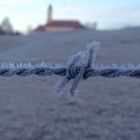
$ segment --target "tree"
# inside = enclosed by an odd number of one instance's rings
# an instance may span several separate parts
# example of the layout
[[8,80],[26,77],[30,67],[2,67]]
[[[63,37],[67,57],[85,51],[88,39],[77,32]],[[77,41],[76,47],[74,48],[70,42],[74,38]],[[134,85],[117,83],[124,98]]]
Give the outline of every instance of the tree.
[[97,22],[93,22],[93,23],[88,22],[84,25],[89,29],[93,30],[97,30]]
[[30,24],[27,28],[27,33],[30,34],[33,30],[31,25]]
[[7,34],[13,33],[13,28],[11,23],[10,22],[9,18],[8,17],[4,18],[4,19],[1,24],[1,28],[4,32],[9,33]]

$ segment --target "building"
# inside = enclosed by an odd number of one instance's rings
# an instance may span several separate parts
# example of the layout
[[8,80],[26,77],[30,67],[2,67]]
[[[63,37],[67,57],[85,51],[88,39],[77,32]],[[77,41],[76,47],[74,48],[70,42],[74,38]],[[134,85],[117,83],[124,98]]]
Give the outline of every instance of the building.
[[69,31],[74,30],[83,29],[86,28],[82,25],[81,24],[79,21],[75,20],[54,20],[53,17],[53,9],[51,5],[48,7],[47,19],[47,23],[44,25],[39,26],[34,30],[37,31]]

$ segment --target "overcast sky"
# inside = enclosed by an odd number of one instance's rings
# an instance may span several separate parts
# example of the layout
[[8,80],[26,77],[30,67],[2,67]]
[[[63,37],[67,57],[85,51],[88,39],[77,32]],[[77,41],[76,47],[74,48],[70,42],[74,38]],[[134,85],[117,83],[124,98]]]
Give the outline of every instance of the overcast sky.
[[22,31],[26,30],[28,25],[32,25],[30,26],[35,27],[40,24],[44,24],[46,22],[47,18],[47,8],[49,4],[52,4],[54,12],[53,18],[58,19],[76,19],[82,22],[83,23],[96,21],[98,23],[98,27],[101,29],[108,28],[115,28],[132,25],[140,25],[140,0],[0,0],[0,21],[2,21],[4,17],[9,17],[15,29]]

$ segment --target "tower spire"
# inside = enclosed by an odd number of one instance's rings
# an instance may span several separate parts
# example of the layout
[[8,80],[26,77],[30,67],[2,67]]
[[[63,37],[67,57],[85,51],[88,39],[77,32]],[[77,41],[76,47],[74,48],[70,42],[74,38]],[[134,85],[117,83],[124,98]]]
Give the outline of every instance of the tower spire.
[[48,17],[47,21],[49,24],[52,20],[53,12],[53,9],[51,3],[48,7]]

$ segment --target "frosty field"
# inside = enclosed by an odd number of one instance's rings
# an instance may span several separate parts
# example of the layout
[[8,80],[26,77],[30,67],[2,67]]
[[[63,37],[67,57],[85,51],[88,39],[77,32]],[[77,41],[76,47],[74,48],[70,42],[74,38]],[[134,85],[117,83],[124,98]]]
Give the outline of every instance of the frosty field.
[[[58,81],[62,81],[63,77],[53,76],[44,77],[35,76],[21,77],[17,76],[7,77],[0,77],[0,140],[140,140],[140,79],[136,79],[128,77],[122,77],[113,79],[109,79],[101,77],[90,78],[86,81],[82,81],[78,87],[78,91],[75,97],[69,97],[69,90],[66,88],[61,96],[58,96],[53,93],[53,87]],[[86,43],[90,42],[94,40],[101,42],[101,46],[97,53],[97,57],[96,64],[103,64],[110,65],[113,63],[118,64],[127,64],[132,63],[136,65],[140,63],[140,28],[133,28],[133,29],[102,31],[91,31],[85,30],[81,31],[40,33],[27,36],[0,36],[0,62],[21,62],[25,63],[29,62],[33,63],[50,62],[53,64],[60,63],[65,64],[70,56],[80,51],[86,50]]]

